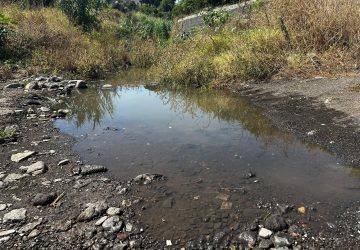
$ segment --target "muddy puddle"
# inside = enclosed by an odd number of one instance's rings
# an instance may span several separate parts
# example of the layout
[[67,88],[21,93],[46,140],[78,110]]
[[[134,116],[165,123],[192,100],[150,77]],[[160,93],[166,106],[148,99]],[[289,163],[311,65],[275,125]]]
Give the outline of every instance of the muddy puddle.
[[335,215],[334,208],[338,204],[354,201],[358,198],[360,184],[358,172],[339,164],[338,160],[329,153],[316,146],[305,144],[286,133],[275,128],[262,109],[256,107],[246,98],[240,97],[228,92],[203,90],[199,89],[172,90],[146,85],[140,81],[136,85],[126,86],[126,81],[113,80],[109,82],[115,87],[111,89],[102,89],[103,81],[96,87],[74,94],[65,104],[73,113],[65,120],[58,120],[55,125],[63,132],[73,136],[78,140],[73,149],[80,154],[85,162],[104,165],[110,169],[108,174],[125,179],[129,179],[143,173],[155,173],[165,175],[168,180],[149,187],[139,187],[139,196],[144,197],[149,203],[137,217],[153,229],[155,236],[165,238],[194,238],[200,235],[214,234],[224,231],[236,231],[244,223],[248,223],[261,212],[257,208],[264,202],[274,200],[299,206],[317,203],[330,218]]

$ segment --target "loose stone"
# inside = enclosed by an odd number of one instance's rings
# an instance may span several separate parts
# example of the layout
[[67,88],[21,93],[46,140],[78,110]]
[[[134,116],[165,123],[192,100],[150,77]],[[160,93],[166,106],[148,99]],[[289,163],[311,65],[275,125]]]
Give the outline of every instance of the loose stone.
[[97,221],[96,221],[95,225],[98,226],[102,225],[104,221],[108,218],[108,216],[104,216],[102,217]]
[[256,234],[254,232],[246,231],[240,234],[238,238],[239,238],[240,242],[244,244],[247,244],[248,247],[253,248],[255,246],[257,239]]
[[11,156],[11,160],[18,163],[19,162],[20,162],[30,157],[36,153],[37,152],[31,151],[25,150],[27,151],[25,151],[21,153],[14,154]]
[[106,213],[108,213],[106,214],[110,216],[119,215],[121,213],[121,209],[119,208],[114,207],[110,207],[111,208],[108,208]]
[[39,225],[42,223],[42,219],[39,219],[39,220],[35,222],[29,223],[21,227],[18,231],[20,233],[25,233],[34,229]]
[[0,211],[2,211],[6,209],[7,205],[5,204],[0,204]]
[[54,201],[57,196],[56,193],[53,192],[49,194],[38,193],[32,201],[32,205],[37,206],[44,206],[49,204]]
[[121,230],[123,226],[123,221],[121,221],[119,216],[112,216],[105,220],[102,225],[103,228],[111,233],[115,233]]
[[106,172],[107,170],[108,169],[103,166],[97,165],[86,165],[80,168],[80,174],[83,175],[88,175],[101,172]]
[[26,171],[27,174],[38,175],[46,172],[47,171],[47,167],[43,161],[39,161],[29,166],[21,166],[20,169]]
[[279,215],[271,215],[266,219],[264,223],[264,227],[268,229],[276,232],[287,228],[288,225],[287,224],[284,218]]
[[104,89],[111,89],[114,87],[110,84],[106,84],[101,87]]
[[61,160],[58,164],[58,166],[61,166],[66,165],[71,162],[70,161],[69,159],[63,159],[65,160]]
[[4,180],[5,183],[11,183],[19,180],[28,176],[27,174],[20,174],[12,173],[8,175],[7,175],[5,179]]
[[134,178],[133,181],[138,184],[142,184],[145,185],[149,184],[154,181],[165,180],[165,177],[163,175],[155,174],[141,174]]
[[6,241],[10,240],[10,236],[5,237],[1,238],[0,239],[0,243],[4,242],[8,242]]
[[18,222],[22,221],[26,219],[26,215],[27,211],[25,208],[21,208],[19,209],[15,209],[11,211],[10,212],[5,214],[3,220],[5,222],[10,221],[14,222]]
[[16,232],[16,231],[12,229],[10,230],[0,231],[0,237],[8,236]]
[[261,228],[259,231],[259,236],[262,238],[266,238],[264,239],[270,238],[270,237],[273,233],[272,231],[265,228]]
[[41,232],[37,229],[32,230],[31,232],[28,236],[29,238],[33,238],[38,236],[38,234],[39,236]]
[[93,219],[93,218],[102,214],[107,210],[108,206],[105,201],[99,201],[99,202],[87,204],[87,208],[78,216],[78,221],[85,221]]
[[285,237],[276,236],[275,234],[274,239],[274,243],[276,247],[287,247],[291,245],[292,244],[292,240],[290,238],[283,236]]
[[273,246],[273,242],[271,240],[267,239],[262,239],[259,244],[259,248],[264,249],[268,249]]

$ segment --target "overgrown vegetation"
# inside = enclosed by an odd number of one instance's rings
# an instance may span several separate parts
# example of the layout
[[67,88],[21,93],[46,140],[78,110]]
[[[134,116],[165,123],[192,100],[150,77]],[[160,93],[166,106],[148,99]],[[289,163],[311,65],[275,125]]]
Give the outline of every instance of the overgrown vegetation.
[[[125,14],[113,9],[107,8],[96,14],[90,22],[85,25],[81,20],[85,19],[75,19],[68,17],[62,8],[22,8],[17,5],[6,5],[0,8],[4,20],[1,24],[1,38],[0,78],[9,78],[10,72],[18,68],[26,69],[28,73],[64,72],[93,78],[104,77],[107,73],[127,67],[131,65],[139,67],[148,67],[152,62],[158,47],[169,37],[171,29],[171,22],[139,13]],[[10,17],[14,22],[12,26],[12,32],[8,32],[9,19],[4,17]]]
[[59,0],[59,6],[70,19],[77,24],[82,26],[88,30],[97,24],[97,17],[102,9],[105,5],[105,2],[102,0]]
[[356,71],[359,67],[360,21],[360,8],[357,0],[323,0],[311,1],[273,0],[265,4],[262,0],[254,1],[245,16],[231,15],[221,11],[208,11],[203,16],[205,26],[186,35],[177,33],[168,17],[178,8],[185,5],[192,6],[188,11],[194,11],[201,7],[213,6],[234,1],[201,1],[183,0],[174,6],[174,0],[165,1],[143,0],[141,6],[135,5],[130,0],[122,2],[121,8],[110,0],[110,5],[100,0],[62,0],[57,2],[51,1],[50,7],[26,8],[15,5],[7,4],[0,6],[0,78],[8,78],[12,71],[19,69],[26,69],[28,73],[45,72],[64,72],[91,77],[100,77],[120,69],[130,67],[151,68],[152,76],[164,84],[194,86],[198,87],[207,86],[219,87],[240,81],[261,80],[280,77],[284,78],[342,74]]
[[10,31],[11,30],[10,25],[11,20],[2,14],[0,12],[0,60],[2,59],[1,56],[2,55],[4,54],[5,42],[8,35]]
[[281,77],[290,78],[295,76],[306,77],[340,74],[356,71],[359,65],[360,9],[358,1],[354,0],[337,1],[333,0],[304,1],[274,0],[265,5],[260,0],[254,3],[246,17],[232,17],[226,24],[224,28],[214,29],[219,13],[210,13],[205,17],[210,20],[205,20],[209,27],[203,31],[199,31],[193,36],[184,40],[174,40],[171,45],[164,49],[163,57],[153,70],[155,76],[164,84],[206,86],[214,86],[218,87],[239,81],[268,79],[274,77]]

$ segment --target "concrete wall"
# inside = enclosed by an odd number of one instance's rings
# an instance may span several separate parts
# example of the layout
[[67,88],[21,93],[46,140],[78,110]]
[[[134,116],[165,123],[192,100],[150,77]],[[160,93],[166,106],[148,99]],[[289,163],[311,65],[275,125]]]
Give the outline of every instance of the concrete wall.
[[[204,11],[197,14],[190,15],[185,17],[178,20],[177,21],[175,25],[177,30],[181,33],[184,33],[191,30],[195,28],[202,27],[204,24],[202,17],[202,15],[206,13]],[[242,3],[224,6],[216,8],[213,10],[221,11],[225,11],[230,13],[233,15],[242,15],[246,13],[250,5],[251,1],[247,1]]]

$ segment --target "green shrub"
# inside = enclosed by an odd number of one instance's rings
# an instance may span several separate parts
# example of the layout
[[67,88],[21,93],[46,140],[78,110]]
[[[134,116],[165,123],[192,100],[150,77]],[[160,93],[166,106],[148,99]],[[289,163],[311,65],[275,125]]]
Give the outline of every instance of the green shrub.
[[16,132],[12,131],[0,131],[0,139],[5,139],[13,137],[16,135]]
[[94,26],[97,22],[97,16],[100,10],[104,7],[105,3],[103,0],[60,0],[59,5],[64,12],[71,20],[77,24],[82,26],[86,29],[89,29]]
[[141,13],[137,13],[130,16],[121,21],[118,27],[117,34],[120,39],[126,38],[127,39],[140,38],[145,40],[148,39],[160,41],[163,41],[169,38],[172,27],[172,23],[171,21],[160,18],[153,17],[145,15]]
[[226,23],[230,17],[230,15],[229,13],[225,11],[220,11],[212,10],[207,12],[202,15],[202,18],[206,26],[216,30],[221,29]]
[[11,30],[10,24],[11,20],[4,15],[0,13],[0,60],[5,58],[3,58],[5,54],[5,42],[8,35]]

